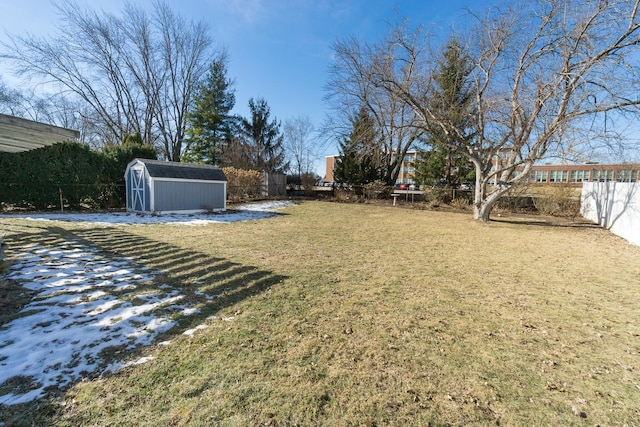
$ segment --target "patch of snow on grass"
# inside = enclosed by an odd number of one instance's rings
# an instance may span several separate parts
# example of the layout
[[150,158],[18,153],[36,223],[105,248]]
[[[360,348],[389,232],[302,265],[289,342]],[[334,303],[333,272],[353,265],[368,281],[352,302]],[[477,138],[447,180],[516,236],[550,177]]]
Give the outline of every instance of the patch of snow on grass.
[[184,332],[183,331],[183,335],[191,336],[196,332],[201,329],[203,329],[207,328],[207,325],[201,324],[193,328],[188,330]]
[[35,292],[32,302],[22,309],[21,316],[4,325],[0,341],[0,386],[15,376],[25,378],[32,384],[22,389],[4,390],[0,397],[0,404],[10,405],[27,402],[42,397],[47,387],[63,387],[90,374],[99,373],[105,369],[105,363],[101,358],[102,351],[110,347],[129,349],[150,344],[158,333],[168,330],[176,324],[169,317],[174,313],[190,313],[189,307],[175,304],[185,297],[167,285],[153,294],[145,295],[144,304],[134,305],[133,300],[141,300],[134,294],[143,284],[147,286],[154,276],[148,274],[137,274],[134,270],[140,270],[132,260],[108,260],[95,251],[76,243],[68,242],[57,247],[47,248],[32,245],[24,248],[24,252],[10,257],[21,260],[9,269],[8,278]]
[[200,311],[200,309],[194,308],[186,308],[181,311],[181,314],[185,315],[189,315],[198,314]]
[[[146,215],[127,212],[107,213],[54,213],[1,215],[5,218],[19,218],[31,220],[48,221],[81,222],[90,224],[110,226],[115,225],[158,224],[170,224],[195,226],[216,223],[229,223],[265,219],[277,215],[276,211],[296,204],[290,201],[266,201],[268,202],[253,203],[235,206],[234,210],[218,213]],[[81,258],[84,254],[78,253],[73,256]]]

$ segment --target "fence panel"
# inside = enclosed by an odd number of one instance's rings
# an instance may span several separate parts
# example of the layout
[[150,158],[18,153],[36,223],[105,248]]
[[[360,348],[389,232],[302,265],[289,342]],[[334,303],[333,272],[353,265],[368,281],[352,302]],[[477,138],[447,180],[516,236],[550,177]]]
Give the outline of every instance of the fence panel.
[[632,244],[640,246],[640,183],[606,182],[587,182],[583,184],[581,196],[581,213],[584,217],[597,223],[629,241]]

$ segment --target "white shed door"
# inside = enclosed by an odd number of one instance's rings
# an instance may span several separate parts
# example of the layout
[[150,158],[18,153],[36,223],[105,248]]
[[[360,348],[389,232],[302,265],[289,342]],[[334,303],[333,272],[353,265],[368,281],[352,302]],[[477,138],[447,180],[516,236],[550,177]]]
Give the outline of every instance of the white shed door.
[[145,200],[145,188],[144,171],[144,167],[134,167],[130,169],[131,188],[132,194],[131,200],[133,211],[146,211]]

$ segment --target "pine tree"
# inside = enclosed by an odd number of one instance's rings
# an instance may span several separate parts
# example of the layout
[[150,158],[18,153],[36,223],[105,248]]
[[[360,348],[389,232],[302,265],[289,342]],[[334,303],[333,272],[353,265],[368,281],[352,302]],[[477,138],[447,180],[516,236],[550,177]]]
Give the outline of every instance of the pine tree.
[[450,123],[454,123],[457,129],[467,129],[465,140],[457,141],[443,131],[432,131],[428,136],[428,143],[430,149],[421,152],[421,160],[417,161],[415,178],[419,183],[429,185],[438,185],[443,184],[447,187],[455,187],[463,181],[472,178],[473,168],[468,159],[452,149],[451,145],[463,145],[474,137],[469,111],[472,101],[470,91],[468,87],[468,78],[471,71],[471,66],[459,41],[453,36],[445,47],[442,59],[439,63],[439,68],[434,78],[439,88],[431,100],[432,108]]
[[128,134],[123,138],[122,147],[142,146],[144,145],[142,137],[140,131],[137,131],[132,134]]
[[447,159],[450,150],[446,149],[434,148],[435,149],[422,150],[418,150],[418,159],[415,164],[414,180],[421,185],[424,185],[432,187],[439,186],[444,183],[446,184],[446,173],[448,158]]
[[227,76],[226,64],[227,58],[223,55],[211,63],[209,71],[203,80],[199,83],[194,96],[193,107],[188,116],[188,125],[185,139],[187,146],[182,159],[189,162],[219,165],[223,158],[226,146],[226,142],[230,140],[234,118],[230,113],[235,104],[235,95],[232,87],[233,83]]
[[248,160],[251,168],[260,171],[275,173],[283,173],[288,166],[285,160],[285,154],[283,142],[284,138],[280,130],[281,123],[275,118],[270,121],[270,109],[266,101],[262,98],[255,100],[252,97],[249,101],[249,105],[251,117],[250,119],[243,118],[241,122],[241,132],[243,137],[245,156]]
[[365,108],[361,108],[358,113],[351,119],[352,125],[352,130],[348,138],[339,143],[340,156],[336,161],[336,167],[334,176],[336,181],[342,183],[352,185],[358,187],[364,184],[384,179],[384,169],[381,165],[382,155],[379,148],[381,144],[376,144],[376,141],[379,137],[376,130],[374,121]]

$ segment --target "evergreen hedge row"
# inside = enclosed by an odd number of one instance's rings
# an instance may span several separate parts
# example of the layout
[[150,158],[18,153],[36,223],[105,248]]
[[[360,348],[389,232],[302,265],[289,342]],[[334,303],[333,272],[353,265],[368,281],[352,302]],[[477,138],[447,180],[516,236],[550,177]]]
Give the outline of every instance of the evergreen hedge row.
[[65,208],[77,209],[85,206],[94,208],[121,207],[125,204],[124,172],[128,163],[135,158],[157,158],[155,151],[152,147],[135,144],[128,144],[121,146],[108,147],[101,151],[93,151],[85,144],[74,142],[62,142],[49,146],[21,153],[8,153],[0,152],[0,203],[24,208],[35,209],[60,208],[61,198]]

